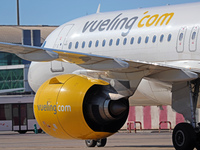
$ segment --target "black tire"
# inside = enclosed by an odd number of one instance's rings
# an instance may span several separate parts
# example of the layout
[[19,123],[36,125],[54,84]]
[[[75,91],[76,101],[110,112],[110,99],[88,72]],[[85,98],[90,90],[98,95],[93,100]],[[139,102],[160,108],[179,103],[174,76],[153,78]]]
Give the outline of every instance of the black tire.
[[85,140],[86,146],[89,147],[95,147],[97,143],[97,141],[93,140]]
[[38,133],[42,133],[43,130],[42,129],[38,129]]
[[200,150],[200,146],[199,143],[197,143],[196,148],[198,150]]
[[200,150],[200,133],[199,128],[196,132],[196,149],[199,150]]
[[20,134],[24,134],[28,131],[24,130],[21,130],[17,132]]
[[107,138],[105,138],[103,139],[97,140],[97,147],[104,147],[105,146],[107,142]]
[[173,144],[176,150],[193,150],[195,146],[195,133],[194,129],[191,124],[185,123],[181,123],[177,125],[176,126],[174,129],[172,137]]

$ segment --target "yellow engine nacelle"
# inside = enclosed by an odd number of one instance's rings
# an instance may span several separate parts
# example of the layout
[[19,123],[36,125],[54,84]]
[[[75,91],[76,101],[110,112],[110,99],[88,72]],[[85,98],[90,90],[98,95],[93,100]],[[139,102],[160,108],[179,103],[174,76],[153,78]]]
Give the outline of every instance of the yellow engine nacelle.
[[39,89],[35,97],[34,104],[34,111],[36,119],[38,123],[43,130],[50,135],[58,138],[67,139],[75,138],[76,139],[101,139],[109,136],[118,131],[124,123],[128,115],[128,99],[111,100],[108,93],[115,92],[110,85],[106,82],[102,80],[94,79],[89,78],[85,76],[80,76],[72,74],[69,75],[61,75],[53,78],[45,82]]

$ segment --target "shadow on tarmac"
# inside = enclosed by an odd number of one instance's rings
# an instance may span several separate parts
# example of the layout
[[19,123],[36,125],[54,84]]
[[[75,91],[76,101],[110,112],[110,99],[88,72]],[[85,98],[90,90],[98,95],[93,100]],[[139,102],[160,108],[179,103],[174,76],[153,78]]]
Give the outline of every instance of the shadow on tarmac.
[[173,148],[173,146],[171,145],[124,145],[122,146],[113,146],[116,147],[132,147],[139,148],[137,147],[142,148],[149,148],[147,147],[152,148]]

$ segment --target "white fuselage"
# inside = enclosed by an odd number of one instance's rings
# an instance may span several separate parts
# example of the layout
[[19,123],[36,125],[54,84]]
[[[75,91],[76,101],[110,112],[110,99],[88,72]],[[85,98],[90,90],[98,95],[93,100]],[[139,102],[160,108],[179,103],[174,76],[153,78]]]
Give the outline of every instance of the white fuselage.
[[[76,19],[59,27],[49,35],[45,42],[44,46],[48,48],[52,48],[64,50],[95,54],[120,58],[131,60],[137,60],[149,62],[157,62],[174,66],[194,69],[199,70],[200,66],[200,37],[199,33],[200,21],[199,15],[200,11],[200,3],[170,6],[123,11],[104,13],[100,13]],[[131,105],[156,105],[171,104],[171,83],[155,82],[147,79],[143,79],[138,88],[134,96],[130,98]],[[73,73],[74,71],[82,69],[78,66],[67,62],[61,62],[55,61],[51,62],[32,62],[29,73],[29,83],[35,92],[43,82],[52,77],[61,74]]]

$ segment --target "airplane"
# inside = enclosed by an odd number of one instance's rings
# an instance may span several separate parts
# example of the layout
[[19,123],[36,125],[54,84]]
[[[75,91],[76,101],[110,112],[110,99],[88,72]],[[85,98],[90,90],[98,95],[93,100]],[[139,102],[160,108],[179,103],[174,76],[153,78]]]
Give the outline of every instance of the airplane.
[[158,106],[163,105],[170,105],[177,112],[182,114],[187,122],[179,124],[174,128],[172,138],[173,144],[176,150],[191,150],[195,148],[200,149],[200,125],[196,120],[195,111],[200,107],[199,103],[200,69],[200,36],[199,31],[200,25],[199,14],[200,3],[194,3],[130,10],[101,13],[99,7],[97,13],[79,18],[66,23],[54,30],[47,38],[41,47],[30,46],[7,43],[0,43],[0,51],[11,53],[15,54],[23,59],[32,61],[29,71],[28,78],[29,84],[36,93],[34,101],[34,111],[36,119],[43,130],[50,135],[58,138],[67,139],[80,139],[85,140],[87,147],[102,147],[106,145],[107,137],[117,132],[123,125],[127,118],[130,105],[154,105]]

